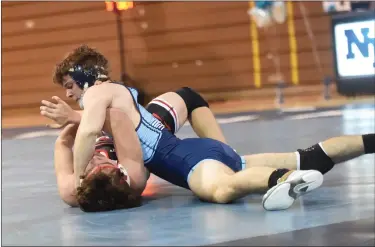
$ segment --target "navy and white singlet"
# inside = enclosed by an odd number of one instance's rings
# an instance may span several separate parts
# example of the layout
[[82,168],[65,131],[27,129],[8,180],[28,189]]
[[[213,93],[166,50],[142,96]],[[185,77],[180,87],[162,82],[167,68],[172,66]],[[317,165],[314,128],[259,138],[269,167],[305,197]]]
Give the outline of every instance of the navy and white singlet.
[[137,101],[138,93],[136,89],[130,87],[126,87],[130,92],[133,98],[134,103],[139,111],[141,118],[140,122],[136,129],[136,131],[142,147],[144,164],[150,172],[163,179],[178,186],[189,189],[188,182],[188,178],[196,165],[201,161],[207,159],[213,159],[221,162],[236,172],[244,169],[245,164],[244,159],[237,154],[231,147],[221,142],[207,138],[189,138],[181,140],[170,132],[160,121],[141,105]]

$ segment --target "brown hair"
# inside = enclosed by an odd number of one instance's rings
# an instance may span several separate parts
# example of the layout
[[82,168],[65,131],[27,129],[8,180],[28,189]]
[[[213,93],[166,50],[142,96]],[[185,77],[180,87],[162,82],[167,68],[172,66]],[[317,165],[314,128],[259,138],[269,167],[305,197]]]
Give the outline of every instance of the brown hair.
[[109,72],[109,64],[107,59],[99,52],[97,50],[86,45],[81,45],[73,50],[68,54],[66,56],[60,63],[56,64],[53,75],[53,82],[62,85],[63,83],[63,77],[67,75],[69,69],[75,65],[80,65],[84,68],[91,67],[96,65],[100,67],[100,73],[108,76]]
[[82,211],[89,212],[106,211],[120,209],[137,207],[141,205],[141,197],[133,195],[132,190],[129,186],[123,179],[123,175],[120,170],[116,169],[115,171],[109,174],[103,173],[101,170],[95,173],[86,178],[84,176],[81,186],[77,190],[77,201]]

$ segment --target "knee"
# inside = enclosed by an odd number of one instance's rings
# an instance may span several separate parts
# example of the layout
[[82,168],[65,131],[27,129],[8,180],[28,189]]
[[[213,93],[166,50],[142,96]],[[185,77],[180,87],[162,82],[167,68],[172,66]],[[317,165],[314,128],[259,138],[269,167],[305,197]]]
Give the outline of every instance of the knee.
[[323,174],[325,174],[333,168],[335,164],[332,160],[325,152],[320,145],[321,144],[316,144],[304,150],[300,149],[297,150],[300,167],[299,169],[302,170],[317,170],[321,172]]
[[228,167],[219,162],[210,160],[209,161],[205,161],[200,165],[198,165],[188,178],[188,184],[191,190],[197,197],[203,201],[215,203],[225,204],[230,202],[233,200],[235,191],[232,185],[233,181],[232,176],[235,173]]
[[230,187],[227,185],[218,185],[216,188],[216,189],[213,194],[213,202],[221,204],[225,204],[230,203],[233,199],[234,190]]
[[205,179],[203,182],[200,178],[196,180],[192,179],[189,183],[190,188],[195,195],[201,200],[207,202],[223,204],[229,203],[231,201],[232,193],[231,189],[227,186],[223,184],[218,181],[214,181],[210,179]]
[[192,89],[188,87],[183,87],[179,89],[176,92],[184,101],[187,108],[188,113],[188,117],[190,117],[192,112],[196,109],[202,107],[209,107],[209,105],[207,101],[198,93]]

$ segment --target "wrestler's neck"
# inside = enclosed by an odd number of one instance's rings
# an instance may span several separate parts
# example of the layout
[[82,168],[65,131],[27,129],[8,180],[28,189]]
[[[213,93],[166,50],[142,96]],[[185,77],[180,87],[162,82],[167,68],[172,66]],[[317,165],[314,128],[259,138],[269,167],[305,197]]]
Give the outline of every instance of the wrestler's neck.
[[83,89],[80,97],[77,101],[79,105],[80,109],[82,109],[83,111],[84,107],[83,100],[84,96],[88,89],[92,87],[92,86],[104,84],[105,83],[113,83],[113,81],[112,81],[108,79],[109,80],[104,81],[100,81],[100,80],[95,81],[95,83],[91,86],[87,86],[89,85],[87,84],[86,83]]

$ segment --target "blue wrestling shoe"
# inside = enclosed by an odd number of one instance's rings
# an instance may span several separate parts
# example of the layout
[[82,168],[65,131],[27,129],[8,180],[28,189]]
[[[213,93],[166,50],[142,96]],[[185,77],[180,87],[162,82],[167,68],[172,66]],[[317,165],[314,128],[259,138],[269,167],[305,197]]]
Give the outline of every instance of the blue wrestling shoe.
[[305,171],[300,170],[289,172],[289,175],[284,176],[278,180],[278,184],[273,187],[269,189],[263,197],[262,202],[264,209],[271,211],[278,210],[283,210],[287,209],[292,206],[294,202],[298,197],[308,193],[313,190],[321,186],[323,182],[323,175],[319,171],[313,170],[307,170]]

